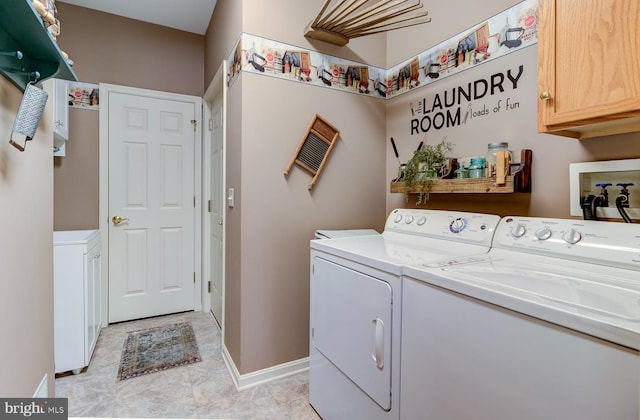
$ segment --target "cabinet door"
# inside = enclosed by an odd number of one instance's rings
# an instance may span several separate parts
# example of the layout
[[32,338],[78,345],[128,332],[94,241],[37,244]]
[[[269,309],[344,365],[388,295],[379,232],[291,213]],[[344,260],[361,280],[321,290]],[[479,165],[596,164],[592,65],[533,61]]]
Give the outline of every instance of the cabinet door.
[[68,119],[68,83],[64,80],[54,79],[53,98],[53,121],[54,143],[54,156],[64,156],[65,154],[66,142],[69,136]]
[[85,266],[83,262],[84,255],[82,245],[76,244],[54,245],[54,333],[55,373],[59,373],[74,370],[81,370],[85,365],[86,355],[85,336],[84,330],[85,326],[84,303],[84,280],[86,276]]
[[313,264],[314,269],[311,284],[312,312],[312,343],[319,352],[358,386],[382,408],[387,411],[391,409],[391,369],[392,307],[393,295],[389,283],[320,258],[315,258]]
[[640,73],[637,66],[640,61],[640,7],[637,0],[603,0],[595,1],[573,0],[539,0],[538,80],[540,100],[539,105],[539,127],[542,132],[549,131],[549,127],[559,129],[590,123],[602,123],[610,120],[640,115]]
[[85,298],[85,315],[86,319],[85,326],[86,331],[85,336],[85,364],[88,365],[97,341],[101,326],[101,258],[100,247],[95,247],[88,253],[86,262],[87,264],[85,284],[86,295]]

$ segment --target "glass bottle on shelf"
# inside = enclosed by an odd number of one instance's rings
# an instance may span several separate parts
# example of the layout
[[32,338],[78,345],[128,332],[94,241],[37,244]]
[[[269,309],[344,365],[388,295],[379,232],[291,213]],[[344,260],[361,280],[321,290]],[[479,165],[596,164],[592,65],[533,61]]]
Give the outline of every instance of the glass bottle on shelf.
[[486,163],[484,157],[474,157],[471,158],[469,167],[467,173],[469,178],[483,178],[485,175],[485,167]]

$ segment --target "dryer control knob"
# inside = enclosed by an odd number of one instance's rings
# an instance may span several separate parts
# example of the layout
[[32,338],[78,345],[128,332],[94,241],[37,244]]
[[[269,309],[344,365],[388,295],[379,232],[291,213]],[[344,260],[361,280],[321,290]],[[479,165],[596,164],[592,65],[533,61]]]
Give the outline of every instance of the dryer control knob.
[[413,222],[414,218],[413,216],[409,215],[405,217],[405,223],[407,224],[411,224]]
[[550,228],[546,227],[545,227],[536,231],[535,236],[536,236],[538,240],[545,240],[549,239],[552,235],[552,232]]
[[417,221],[417,225],[420,226],[424,225],[425,224],[427,219],[426,218],[425,216],[420,216]]
[[404,216],[400,213],[399,213],[395,216],[394,221],[396,223],[400,223],[402,221],[403,217]]
[[518,224],[512,228],[511,229],[511,235],[516,238],[519,238],[525,235],[526,231],[527,230],[525,225],[523,224]]
[[563,238],[567,243],[572,244],[572,245],[577,243],[582,240],[583,236],[582,233],[572,228],[570,231],[564,234]]

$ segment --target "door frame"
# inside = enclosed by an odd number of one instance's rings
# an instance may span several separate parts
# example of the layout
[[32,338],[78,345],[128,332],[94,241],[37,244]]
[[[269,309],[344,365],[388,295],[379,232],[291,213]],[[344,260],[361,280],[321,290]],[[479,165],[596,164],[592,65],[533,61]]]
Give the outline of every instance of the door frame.
[[[226,237],[226,199],[225,195],[226,189],[227,143],[227,86],[225,69],[228,61],[223,60],[216,72],[203,97],[203,120],[202,129],[203,133],[202,172],[202,278],[207,280],[202,280],[203,311],[211,311],[211,295],[207,287],[207,282],[211,280],[211,252],[210,239],[212,231],[210,214],[208,210],[208,200],[210,199],[212,166],[211,159],[211,140],[212,133],[209,129],[209,122],[212,118],[212,112],[211,105],[216,95],[222,94],[222,110],[223,128],[222,132],[223,152],[222,177],[223,187],[222,191],[223,195],[222,200],[224,204],[222,242],[222,285],[221,289],[222,309],[222,316],[220,322],[220,328],[224,332],[225,309]],[[222,344],[224,344],[224,334],[221,334]]]
[[99,132],[99,227],[101,234],[102,258],[102,312],[103,326],[107,326],[108,322],[109,250],[109,176],[109,145],[108,141],[109,131],[108,116],[109,102],[109,93],[117,93],[142,96],[166,100],[171,100],[194,103],[195,113],[195,119],[198,125],[195,131],[193,163],[194,161],[194,192],[196,203],[194,209],[194,269],[196,273],[194,292],[194,310],[198,311],[202,310],[202,262],[202,237],[196,233],[202,229],[202,161],[196,157],[201,155],[202,149],[202,128],[202,113],[202,98],[194,96],[118,85],[104,83],[100,83]]

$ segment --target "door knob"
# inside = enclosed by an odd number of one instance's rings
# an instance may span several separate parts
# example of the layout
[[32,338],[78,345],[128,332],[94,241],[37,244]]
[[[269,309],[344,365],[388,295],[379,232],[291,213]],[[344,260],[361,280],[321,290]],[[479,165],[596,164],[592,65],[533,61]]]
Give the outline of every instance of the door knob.
[[118,225],[122,223],[123,221],[127,221],[129,220],[128,218],[124,218],[120,216],[114,216],[112,219],[112,221],[114,225]]
[[540,99],[544,101],[551,99],[551,96],[549,92],[547,91],[545,91],[540,94]]
[[218,225],[222,226],[223,225],[223,221],[221,220],[219,220],[218,223]]

